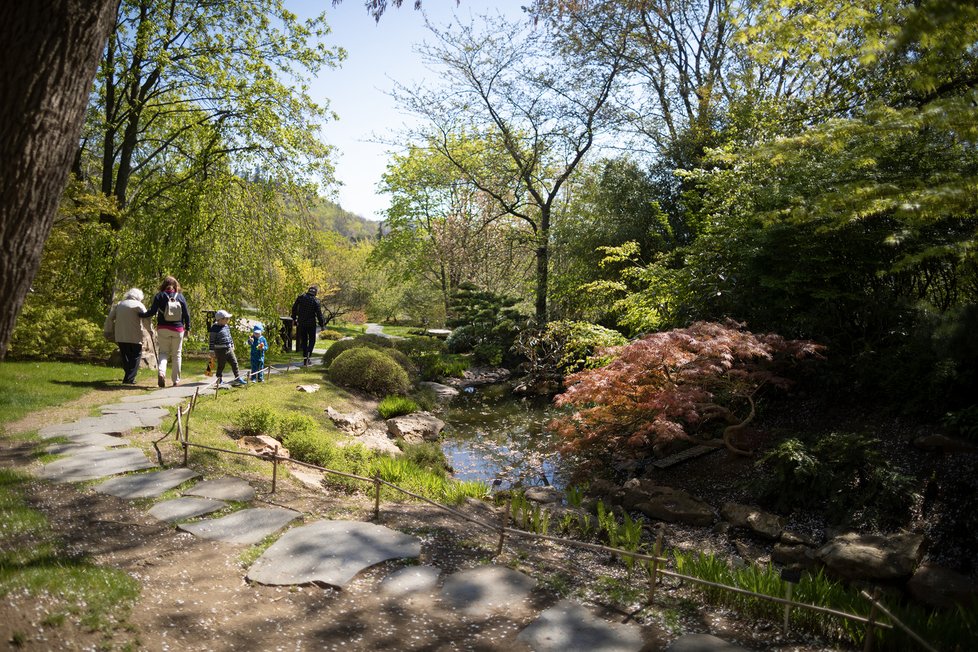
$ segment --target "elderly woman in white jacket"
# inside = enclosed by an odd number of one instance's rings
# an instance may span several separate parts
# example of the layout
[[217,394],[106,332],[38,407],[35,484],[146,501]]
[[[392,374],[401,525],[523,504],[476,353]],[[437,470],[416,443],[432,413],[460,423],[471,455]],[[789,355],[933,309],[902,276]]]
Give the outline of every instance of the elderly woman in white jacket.
[[139,313],[147,311],[142,302],[144,295],[137,287],[127,291],[121,301],[113,305],[107,318],[103,330],[106,338],[117,343],[121,354],[124,377],[122,383],[128,385],[134,385],[142,354],[142,344],[144,333],[147,327],[144,321],[140,318]]

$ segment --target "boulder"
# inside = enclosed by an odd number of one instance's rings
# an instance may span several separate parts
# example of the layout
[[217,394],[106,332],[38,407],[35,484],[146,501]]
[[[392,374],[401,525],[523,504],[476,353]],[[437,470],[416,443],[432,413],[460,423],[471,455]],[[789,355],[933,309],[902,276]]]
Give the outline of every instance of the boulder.
[[778,539],[784,527],[784,520],[780,517],[751,506],[728,502],[721,509],[721,516],[735,527],[745,528],[762,537],[771,540]]
[[749,541],[736,539],[732,542],[740,557],[747,562],[754,565],[765,566],[772,561],[771,555],[763,548]]
[[785,530],[781,532],[780,541],[787,545],[804,545],[810,547],[816,547],[820,542],[809,536],[795,531]]
[[923,557],[925,540],[923,535],[912,533],[903,533],[884,535],[849,533],[834,538],[817,550],[815,557],[837,576],[850,580],[886,580],[908,578],[915,570]]
[[539,487],[530,487],[525,490],[524,495],[527,500],[532,502],[544,504],[554,503],[558,503],[562,500],[563,496],[562,492],[554,487],[550,486],[543,486]]
[[708,526],[713,524],[715,517],[713,508],[702,500],[698,499],[683,491],[663,486],[655,486],[646,496],[645,500],[635,505],[635,509],[652,518],[668,522],[702,526]]
[[251,435],[242,437],[241,443],[253,450],[256,454],[263,455],[269,455],[276,454],[281,457],[289,458],[290,456],[288,449],[282,446],[280,442],[270,436],[264,435]]
[[428,412],[418,412],[393,418],[386,420],[389,433],[395,437],[401,437],[406,443],[420,443],[424,441],[437,441],[441,431],[446,426],[444,422]]
[[919,437],[914,440],[914,445],[919,449],[944,453],[968,453],[978,451],[978,446],[969,442],[953,438],[939,434],[932,434]]
[[809,569],[815,567],[815,551],[811,548],[805,545],[790,545],[783,543],[778,543],[773,546],[771,557],[772,562],[788,567]]
[[428,381],[419,382],[420,387],[429,389],[433,391],[437,399],[443,401],[447,401],[459,394],[458,389],[440,383]]
[[352,435],[359,435],[364,433],[367,429],[369,421],[367,415],[361,412],[357,411],[349,413],[342,413],[329,406],[325,411],[336,427],[342,432]]
[[345,442],[341,441],[339,445],[347,445],[353,443],[359,443],[369,450],[389,454],[396,457],[402,454],[401,450],[390,438],[386,431],[377,427],[368,427],[366,431],[361,434],[353,435],[351,439]]
[[511,374],[510,370],[500,367],[479,367],[464,371],[462,378],[451,378],[446,381],[456,387],[472,387],[501,382],[507,380]]
[[917,599],[926,604],[937,607],[951,607],[958,603],[966,605],[973,602],[978,596],[978,585],[975,580],[949,569],[935,565],[925,563],[920,566],[908,582],[907,587],[910,593]]

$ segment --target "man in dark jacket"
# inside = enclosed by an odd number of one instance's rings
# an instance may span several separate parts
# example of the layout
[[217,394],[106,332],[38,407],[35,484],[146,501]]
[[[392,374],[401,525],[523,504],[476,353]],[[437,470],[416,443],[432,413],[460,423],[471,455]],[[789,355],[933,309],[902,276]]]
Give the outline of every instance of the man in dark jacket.
[[304,294],[298,296],[292,307],[291,316],[296,328],[297,347],[301,347],[304,358],[303,364],[307,366],[311,364],[311,358],[316,340],[317,331],[316,326],[325,327],[325,320],[320,302],[317,298],[318,286],[312,284]]

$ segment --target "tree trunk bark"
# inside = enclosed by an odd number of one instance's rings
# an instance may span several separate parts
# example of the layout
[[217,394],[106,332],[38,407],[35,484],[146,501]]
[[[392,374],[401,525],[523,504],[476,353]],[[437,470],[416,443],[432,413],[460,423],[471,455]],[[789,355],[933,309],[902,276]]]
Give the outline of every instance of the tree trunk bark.
[[17,1],[0,3],[0,156],[0,298],[0,360],[5,356],[16,319],[39,265],[43,247],[52,226],[72,161],[79,144],[81,127],[98,62],[113,26],[119,0],[51,0],[43,2]]
[[543,206],[541,210],[540,223],[537,235],[536,264],[536,282],[535,315],[537,327],[541,328],[545,326],[548,320],[547,309],[547,301],[549,278],[549,239],[550,217],[549,206]]

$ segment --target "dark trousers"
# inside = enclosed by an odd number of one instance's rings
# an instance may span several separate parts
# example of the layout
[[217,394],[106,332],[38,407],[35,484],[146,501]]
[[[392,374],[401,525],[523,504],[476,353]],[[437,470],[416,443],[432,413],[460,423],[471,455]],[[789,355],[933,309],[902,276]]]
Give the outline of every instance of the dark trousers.
[[120,351],[124,376],[123,383],[131,384],[135,383],[138,370],[141,358],[142,348],[142,343],[131,343],[119,342],[117,345]]
[[238,362],[233,348],[223,349],[225,348],[216,348],[214,352],[217,364],[215,375],[219,380],[222,376],[226,362],[230,362],[231,368],[235,378],[240,378]]
[[297,343],[297,349],[301,350],[304,358],[310,358],[312,355],[316,340],[316,328],[315,324],[307,326],[300,324],[297,327],[297,333],[296,337]]

